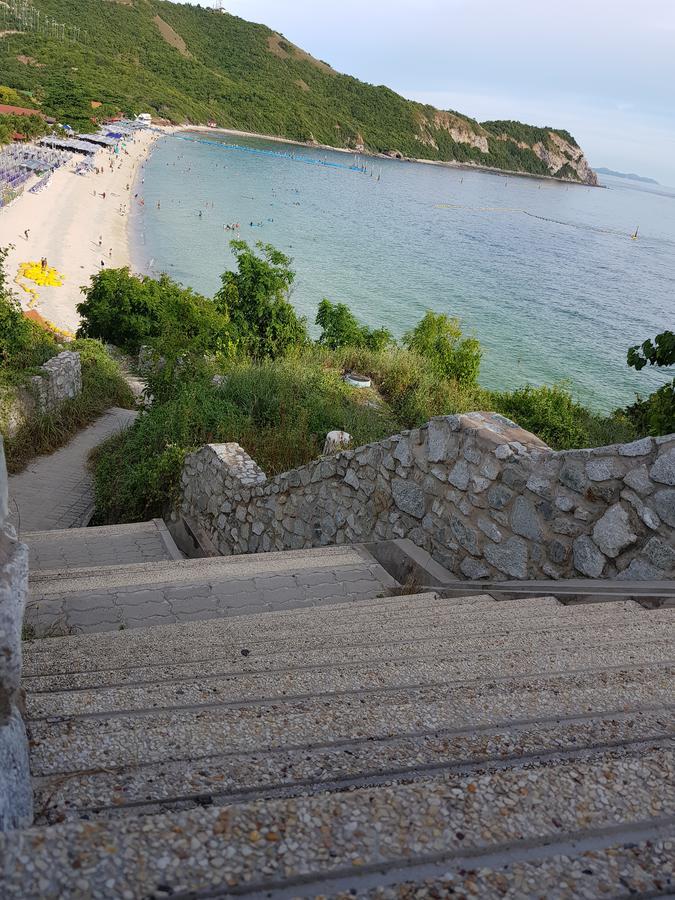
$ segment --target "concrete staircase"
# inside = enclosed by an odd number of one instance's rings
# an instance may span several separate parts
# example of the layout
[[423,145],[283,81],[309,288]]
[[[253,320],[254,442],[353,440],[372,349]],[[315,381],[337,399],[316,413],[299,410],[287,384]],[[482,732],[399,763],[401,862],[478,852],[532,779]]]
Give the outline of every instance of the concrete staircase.
[[[608,598],[602,604],[564,605],[550,595],[497,601],[489,595],[441,597],[438,589],[415,593],[379,562],[388,556],[375,548],[349,547],[201,560],[164,559],[111,565],[103,535],[89,538],[90,558],[81,565],[53,567],[45,538],[42,569],[33,574],[27,617],[39,631],[60,616],[71,635],[26,643],[23,672],[35,799],[35,826],[0,836],[3,898],[324,897],[420,898],[452,896],[490,898],[666,896],[673,893],[674,811],[675,612]],[[108,618],[85,618],[97,609],[110,612]]]

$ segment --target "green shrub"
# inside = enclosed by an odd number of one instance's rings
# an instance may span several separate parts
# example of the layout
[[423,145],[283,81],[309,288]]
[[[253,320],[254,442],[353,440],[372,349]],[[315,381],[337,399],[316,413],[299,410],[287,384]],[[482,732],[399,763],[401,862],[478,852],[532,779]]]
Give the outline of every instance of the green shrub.
[[[675,378],[673,381],[664,385],[645,399],[638,397],[635,403],[626,409],[626,414],[639,432],[656,436],[675,433]],[[675,365],[675,333],[667,330],[657,335],[654,340],[646,340],[642,345],[630,347],[627,354],[628,365],[639,371],[648,365],[666,368]]]
[[359,322],[347,305],[342,303],[332,304],[329,300],[324,298],[320,303],[315,321],[322,329],[318,342],[321,345],[333,350],[348,346],[355,347],[363,347],[375,351],[384,349],[388,346],[393,346],[395,342],[390,332],[386,328],[372,329]]
[[103,270],[92,277],[90,286],[82,290],[87,298],[76,307],[83,320],[77,335],[84,337],[100,338],[134,354],[146,343],[156,346],[163,352],[174,355],[181,352],[216,352],[229,345],[229,327],[227,318],[219,312],[213,302],[187,288],[182,287],[164,274],[159,279],[133,276],[128,268]]
[[289,292],[296,275],[290,268],[291,260],[271,245],[256,242],[257,254],[245,241],[232,240],[231,247],[237,261],[237,272],[227,271],[222,276],[222,287],[214,298],[217,308],[231,323],[232,336],[236,343],[238,352],[254,359],[275,358],[287,355],[308,341],[305,320],[297,315],[289,300]]
[[593,413],[575,401],[567,389],[561,385],[534,387],[529,385],[511,392],[495,392],[491,393],[492,409],[510,418],[523,428],[533,433],[555,449],[570,449],[605,445],[633,440],[636,436],[635,431],[628,419],[618,412],[609,416]]
[[404,345],[425,359],[428,363],[440,376],[453,379],[461,384],[472,385],[477,381],[482,353],[478,340],[474,338],[463,338],[459,320],[442,313],[435,313],[429,310],[413,329],[404,335],[403,340]]
[[662,386],[646,398],[637,398],[635,403],[626,408],[625,413],[638,434],[646,434],[657,436],[675,433],[675,378],[673,381]]

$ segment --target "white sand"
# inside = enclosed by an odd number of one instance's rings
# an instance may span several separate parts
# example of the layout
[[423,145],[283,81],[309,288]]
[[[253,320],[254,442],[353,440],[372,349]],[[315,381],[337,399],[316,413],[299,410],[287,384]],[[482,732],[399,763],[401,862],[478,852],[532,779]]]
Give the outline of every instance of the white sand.
[[[136,175],[159,133],[139,130],[127,144],[128,156],[122,152],[116,157],[106,150],[99,151],[93,159],[93,166],[103,167],[103,174],[76,175],[73,170],[82,157],[78,157],[54,173],[48,186],[41,193],[31,194],[27,190],[7,207],[0,210],[0,246],[14,244],[7,261],[8,281],[26,310],[30,306],[52,324],[70,333],[74,333],[80,320],[75,307],[83,298],[80,287],[89,283],[91,275],[101,270],[101,260],[107,268],[130,265],[128,219],[131,206],[142,198],[142,183],[135,184]],[[37,301],[13,282],[21,262],[38,261],[43,257],[64,277],[61,287],[41,286],[25,282],[39,294]],[[28,241],[24,236],[24,229],[29,229]],[[109,170],[111,159],[115,168]]]

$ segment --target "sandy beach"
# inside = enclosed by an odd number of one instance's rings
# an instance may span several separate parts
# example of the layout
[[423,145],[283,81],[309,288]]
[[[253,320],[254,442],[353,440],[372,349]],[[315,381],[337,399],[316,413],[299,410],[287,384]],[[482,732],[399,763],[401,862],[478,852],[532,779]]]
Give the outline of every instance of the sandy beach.
[[[40,193],[32,194],[27,190],[7,207],[0,210],[0,246],[14,245],[7,259],[8,280],[25,310],[33,309],[51,324],[72,335],[80,322],[75,306],[82,300],[81,287],[89,282],[90,277],[103,268],[130,265],[128,229],[130,207],[142,199],[142,183],[135,184],[140,169],[159,133],[155,131],[138,130],[127,144],[128,155],[122,152],[115,156],[106,150],[99,151],[91,162],[102,169],[102,174],[77,175],[73,172],[81,157],[77,157],[54,173],[48,186]],[[62,286],[40,286],[28,281],[22,282],[38,296],[23,290],[21,277],[15,281],[21,263],[43,259],[62,276]],[[28,228],[28,240],[23,234]]]

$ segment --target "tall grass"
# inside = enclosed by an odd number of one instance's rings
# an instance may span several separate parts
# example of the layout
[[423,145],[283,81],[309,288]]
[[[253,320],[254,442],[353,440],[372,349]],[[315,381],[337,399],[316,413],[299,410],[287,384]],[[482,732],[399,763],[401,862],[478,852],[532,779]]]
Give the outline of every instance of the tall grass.
[[224,386],[214,386],[207,375],[191,378],[178,375],[173,393],[163,402],[155,404],[127,431],[110,439],[95,455],[97,522],[135,521],[162,514],[166,503],[175,498],[185,453],[208,442],[238,442],[269,476],[307,463],[319,455],[327,432],[337,428],[349,432],[357,445],[381,439],[397,430],[397,422],[387,406],[367,399],[344,384],[337,370],[318,365],[314,360],[302,358],[260,363],[240,362],[229,369]]

